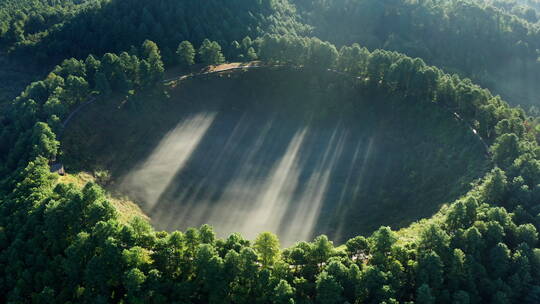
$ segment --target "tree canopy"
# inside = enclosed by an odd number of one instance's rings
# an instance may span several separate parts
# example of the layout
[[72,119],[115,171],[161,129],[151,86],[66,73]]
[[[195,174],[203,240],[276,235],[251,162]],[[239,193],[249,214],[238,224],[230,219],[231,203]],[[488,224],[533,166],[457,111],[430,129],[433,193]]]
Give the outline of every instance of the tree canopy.
[[[48,160],[58,152],[59,123],[71,109],[85,100],[80,94],[86,90],[100,96],[107,94],[126,94],[126,88],[143,92],[159,81],[162,70],[159,47],[148,40],[137,53],[105,54],[100,60],[93,56],[84,61],[69,60],[60,65],[45,79],[31,85],[15,100],[1,137],[4,175],[0,213],[1,300],[13,302],[39,301],[50,302],[139,302],[240,303],[266,302],[369,303],[417,301],[423,303],[534,301],[540,277],[538,253],[537,188],[540,181],[539,149],[532,129],[517,127],[526,123],[523,111],[512,107],[472,83],[396,53],[378,50],[370,52],[355,45],[337,50],[330,44],[316,39],[296,40],[292,37],[267,36],[258,40],[263,60],[299,65],[314,63],[352,76],[363,89],[412,96],[418,102],[435,102],[458,113],[463,120],[478,127],[479,135],[490,145],[494,163],[498,166],[484,178],[463,198],[445,208],[428,224],[417,224],[420,232],[396,232],[387,227],[380,228],[371,237],[355,237],[346,243],[346,250],[338,248],[324,235],[311,242],[300,242],[288,249],[280,249],[277,236],[264,232],[252,243],[235,234],[225,239],[216,239],[210,226],[173,233],[157,232],[145,221],[136,219],[127,224],[118,222],[118,214],[97,185],[90,183],[83,188],[55,183],[55,175],[49,172]],[[301,56],[290,57],[289,47]],[[285,49],[271,47],[277,43],[285,45]],[[286,50],[276,54],[273,50]]]
[[[540,38],[535,11],[538,1],[527,1],[528,9],[502,1],[434,1],[326,0],[142,1],[74,1],[0,1],[0,48],[11,56],[27,56],[38,61],[57,64],[42,80],[31,83],[0,114],[0,302],[13,303],[472,303],[537,303],[540,298],[540,253],[538,231],[540,227],[540,118],[530,118],[523,109],[510,107],[504,100],[531,105],[538,96]],[[134,108],[148,96],[164,96],[162,81],[166,65],[219,64],[228,60],[260,60],[269,66],[286,66],[320,75],[331,73],[345,76],[357,91],[379,94],[383,103],[396,96],[413,109],[436,104],[465,125],[484,146],[491,163],[487,174],[475,181],[468,192],[456,201],[447,203],[436,215],[398,231],[382,226],[372,234],[354,237],[340,247],[323,234],[310,242],[299,242],[289,248],[280,248],[278,237],[265,232],[252,242],[237,234],[219,239],[209,225],[172,232],[157,231],[142,218],[121,222],[104,189],[92,182],[80,186],[58,182],[58,175],[50,172],[50,164],[62,155],[62,132],[70,113],[87,103],[120,99]],[[472,79],[501,94],[502,98],[475,84]]]

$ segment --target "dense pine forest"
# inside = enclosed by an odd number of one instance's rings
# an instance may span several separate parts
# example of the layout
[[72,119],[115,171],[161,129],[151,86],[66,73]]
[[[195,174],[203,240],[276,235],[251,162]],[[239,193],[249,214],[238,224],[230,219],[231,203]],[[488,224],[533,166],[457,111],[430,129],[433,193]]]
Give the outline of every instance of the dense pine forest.
[[[539,108],[540,41],[538,1],[486,0],[315,0],[147,1],[137,0],[0,0],[0,87],[0,303],[540,303],[540,115]],[[259,223],[278,218],[271,230],[253,230]],[[235,175],[245,176],[247,187],[235,182]],[[145,174],[144,168],[158,168],[157,173]]]
[[253,39],[266,33],[315,36],[340,46],[358,43],[372,50],[381,48],[401,52],[413,57],[420,57],[428,63],[468,78],[488,88],[514,105],[521,105],[526,111],[538,104],[537,84],[540,73],[537,51],[540,47],[540,35],[537,23],[537,2],[451,0],[439,1],[379,1],[371,0],[305,1],[301,0],[231,1],[224,3],[217,1],[160,1],[159,5],[137,0],[121,1],[4,1],[1,8],[3,17],[0,26],[0,46],[26,61],[31,58],[42,64],[58,63],[65,58],[75,57],[81,59],[90,54],[101,55],[105,53],[126,51],[148,39],[160,44],[165,64],[175,64],[176,42],[186,40],[199,44],[206,38],[217,41],[231,59],[235,54],[232,42],[239,42],[247,36]]

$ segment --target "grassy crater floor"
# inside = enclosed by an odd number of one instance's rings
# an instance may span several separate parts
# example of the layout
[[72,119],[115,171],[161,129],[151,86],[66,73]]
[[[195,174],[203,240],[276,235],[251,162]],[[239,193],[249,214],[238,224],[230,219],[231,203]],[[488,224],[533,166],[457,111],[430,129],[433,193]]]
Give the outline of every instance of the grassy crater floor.
[[262,231],[274,231],[286,245],[324,232],[339,243],[357,234],[368,234],[384,224],[396,229],[436,213],[444,203],[453,201],[470,189],[471,182],[483,175],[490,165],[483,145],[467,126],[450,112],[435,103],[396,97],[358,84],[358,80],[334,73],[287,68],[262,68],[186,78],[166,84],[166,96],[146,94],[129,99],[117,98],[94,103],[79,114],[63,134],[63,156],[68,172],[106,170],[112,177],[108,189],[127,196],[138,203],[158,229],[174,230],[209,223],[222,235],[237,231],[250,238]]

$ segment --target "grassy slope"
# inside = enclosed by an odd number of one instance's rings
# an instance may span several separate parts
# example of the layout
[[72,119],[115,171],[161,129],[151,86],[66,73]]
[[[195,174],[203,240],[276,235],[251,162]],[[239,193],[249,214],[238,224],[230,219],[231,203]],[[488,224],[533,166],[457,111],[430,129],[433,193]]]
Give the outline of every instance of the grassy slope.
[[[384,180],[372,184],[371,189],[364,191],[364,200],[372,201],[368,206],[353,204],[349,211],[348,221],[355,224],[347,229],[355,232],[368,233],[382,224],[396,228],[405,227],[413,221],[434,215],[443,203],[451,201],[465,192],[474,178],[481,176],[487,165],[480,144],[471,137],[468,130],[435,104],[411,105],[385,103],[381,100],[366,102],[351,92],[344,92],[351,84],[345,82],[343,88],[322,87],[325,81],[338,81],[335,75],[319,82],[309,77],[310,72],[251,71],[246,73],[232,73],[205,77],[206,79],[190,79],[177,83],[171,83],[169,88],[170,100],[149,96],[126,102],[97,103],[85,111],[67,131],[63,143],[68,170],[109,170],[112,175],[112,189],[116,180],[147,155],[171,127],[171,123],[186,113],[212,109],[222,102],[233,111],[248,108],[254,113],[268,111],[267,105],[287,110],[283,114],[283,121],[304,119],[302,113],[311,109],[320,116],[318,123],[322,126],[344,112],[354,113],[353,121],[363,123],[366,130],[377,131],[388,154],[379,156],[373,163],[366,180]],[[409,141],[414,142],[415,147],[407,147]],[[328,97],[337,98],[342,98],[339,103]],[[281,96],[284,91],[289,92],[288,96]],[[306,93],[306,86],[312,90]]]
[[[109,192],[107,192],[107,198],[110,203],[115,207],[118,212],[120,221],[124,223],[129,222],[132,218],[137,217],[147,220],[149,219],[147,215],[140,209],[138,205],[131,201],[127,198],[120,195],[116,195]],[[86,172],[79,172],[72,174],[67,174],[63,176],[59,176],[58,183],[73,184],[77,187],[82,189],[87,183],[92,182],[96,182],[94,176]]]

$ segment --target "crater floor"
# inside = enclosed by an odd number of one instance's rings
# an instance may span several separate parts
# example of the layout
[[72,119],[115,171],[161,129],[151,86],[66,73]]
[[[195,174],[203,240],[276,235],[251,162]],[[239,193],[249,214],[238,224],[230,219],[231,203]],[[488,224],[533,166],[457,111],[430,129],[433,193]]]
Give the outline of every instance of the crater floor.
[[410,104],[399,100],[385,99],[372,93],[358,92],[351,84],[335,75],[313,76],[301,71],[248,71],[182,81],[169,89],[170,100],[159,102],[143,100],[143,105],[119,108],[116,103],[94,105],[68,130],[65,151],[69,166],[111,170],[114,182],[109,186],[140,203],[158,229],[175,230],[209,223],[223,236],[237,231],[249,239],[264,231],[276,232],[285,246],[324,233],[339,242],[358,234],[366,234],[385,224],[397,229],[436,212],[442,203],[453,200],[463,193],[474,178],[481,175],[486,165],[484,146],[455,116],[432,103]]

